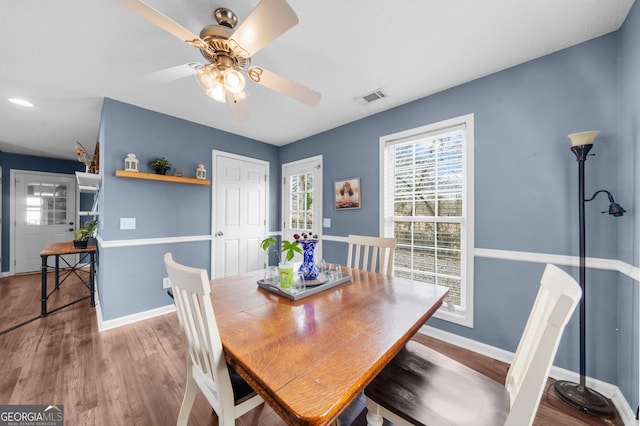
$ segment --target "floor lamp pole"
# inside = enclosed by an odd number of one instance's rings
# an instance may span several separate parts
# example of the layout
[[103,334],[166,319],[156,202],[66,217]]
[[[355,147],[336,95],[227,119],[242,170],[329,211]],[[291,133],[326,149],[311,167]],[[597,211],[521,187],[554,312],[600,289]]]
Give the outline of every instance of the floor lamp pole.
[[615,411],[611,401],[599,393],[586,386],[586,277],[586,267],[585,263],[586,253],[585,222],[585,201],[584,165],[588,152],[592,149],[593,144],[587,144],[570,147],[578,160],[579,199],[579,237],[580,241],[579,254],[579,281],[582,291],[582,297],[580,303],[580,380],[579,384],[567,381],[556,381],[553,387],[560,398],[570,405],[593,416],[604,417],[614,417]]

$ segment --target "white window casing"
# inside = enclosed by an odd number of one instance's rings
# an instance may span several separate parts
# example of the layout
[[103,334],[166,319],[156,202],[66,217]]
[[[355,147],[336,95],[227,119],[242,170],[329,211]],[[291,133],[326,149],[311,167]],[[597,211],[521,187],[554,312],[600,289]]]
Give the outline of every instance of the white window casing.
[[380,236],[395,237],[397,245],[394,262],[394,275],[450,287],[450,292],[442,308],[436,313],[436,317],[473,328],[473,255],[474,243],[473,214],[473,177],[474,115],[469,114],[386,136],[380,137]]

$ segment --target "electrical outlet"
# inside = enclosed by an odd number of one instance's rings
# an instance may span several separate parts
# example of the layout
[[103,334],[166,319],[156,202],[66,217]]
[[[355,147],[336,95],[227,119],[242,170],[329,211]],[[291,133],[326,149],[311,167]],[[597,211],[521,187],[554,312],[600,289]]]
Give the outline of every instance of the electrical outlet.
[[170,278],[166,277],[164,278],[163,279],[163,289],[171,288],[171,283]]

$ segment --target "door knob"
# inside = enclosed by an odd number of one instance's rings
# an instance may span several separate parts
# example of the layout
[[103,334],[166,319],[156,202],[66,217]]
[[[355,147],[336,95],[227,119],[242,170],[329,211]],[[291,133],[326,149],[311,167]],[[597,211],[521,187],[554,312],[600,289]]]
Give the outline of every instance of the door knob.
[[217,234],[217,236],[223,236],[224,235],[222,231],[219,231]]
[[74,231],[74,229],[72,228],[67,229],[70,231]]
[[73,225],[75,223],[73,222],[69,222],[69,225]]

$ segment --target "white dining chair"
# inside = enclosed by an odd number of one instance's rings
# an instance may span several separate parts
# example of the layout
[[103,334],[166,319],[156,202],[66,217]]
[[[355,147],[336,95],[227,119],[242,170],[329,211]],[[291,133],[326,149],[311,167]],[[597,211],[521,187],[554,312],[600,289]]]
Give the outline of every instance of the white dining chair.
[[368,426],[382,426],[384,417],[397,425],[492,425],[525,426],[533,423],[557,348],[564,329],[582,295],[580,287],[572,277],[554,265],[546,265],[537,296],[513,360],[503,385],[453,360],[414,341],[410,341],[389,363],[365,390]]
[[347,267],[375,272],[387,275],[392,275],[394,252],[396,243],[394,238],[377,237],[356,235],[348,235],[347,239],[348,245]]
[[170,280],[174,299],[187,353],[187,380],[185,393],[178,417],[177,425],[187,425],[188,420],[198,389],[202,392],[218,416],[218,425],[223,426],[235,425],[235,419],[264,403],[263,399],[258,395],[253,390],[226,362],[210,297],[210,286],[206,270],[189,267],[179,264],[173,260],[171,253],[166,253],[163,258]]

